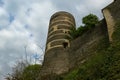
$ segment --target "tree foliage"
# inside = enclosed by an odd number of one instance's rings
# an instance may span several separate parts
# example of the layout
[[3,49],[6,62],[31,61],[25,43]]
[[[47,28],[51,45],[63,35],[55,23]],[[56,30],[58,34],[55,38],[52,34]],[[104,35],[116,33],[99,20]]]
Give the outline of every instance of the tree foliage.
[[31,65],[25,64],[27,63],[20,62],[20,63],[16,65],[13,69],[13,73],[8,75],[6,78],[6,80],[37,80],[37,79],[39,75],[41,65],[37,64]]
[[82,22],[84,25],[85,26],[81,26],[76,29],[77,28],[72,28],[70,34],[72,37],[74,39],[82,35],[82,34],[90,29],[95,26],[95,23],[96,25],[99,21],[97,16],[92,14],[90,14],[88,15],[84,17],[83,16]]
[[97,16],[93,14],[90,14],[88,15],[84,17],[83,16],[82,23],[85,24],[85,27],[90,28],[95,26],[95,24],[99,22],[98,17]]
[[25,80],[37,80],[38,77],[40,72],[40,65],[36,64],[34,65],[30,65],[24,69],[23,73],[22,74],[22,78],[23,76]]

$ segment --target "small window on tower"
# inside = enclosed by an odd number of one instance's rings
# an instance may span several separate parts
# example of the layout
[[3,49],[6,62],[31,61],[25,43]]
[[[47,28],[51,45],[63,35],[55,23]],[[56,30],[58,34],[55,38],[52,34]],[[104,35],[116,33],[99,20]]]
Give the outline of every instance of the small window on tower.
[[65,33],[68,33],[66,30]]
[[62,31],[66,34],[68,34],[68,31],[64,30]]
[[64,48],[67,48],[68,47],[68,43],[66,42],[64,42],[63,45]]

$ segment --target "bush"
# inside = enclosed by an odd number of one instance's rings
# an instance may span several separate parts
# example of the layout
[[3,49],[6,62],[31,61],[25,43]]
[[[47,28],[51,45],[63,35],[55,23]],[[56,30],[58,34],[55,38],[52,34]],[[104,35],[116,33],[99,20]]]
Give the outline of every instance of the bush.
[[95,26],[95,23],[96,25],[99,21],[98,22],[98,17],[96,15],[90,14],[86,16],[82,19],[82,21],[84,25],[85,26],[81,26],[76,29],[77,28],[72,28],[70,34],[72,37],[74,39],[80,36],[90,29]]
[[[9,75],[6,77],[6,80],[37,80],[38,77],[40,72],[40,67],[41,67],[41,65],[35,64],[35,65],[26,65],[26,63],[19,63],[19,65],[17,64],[17,66],[14,69],[13,73]],[[23,64],[25,64],[23,65]],[[24,66],[25,65],[25,66]]]
[[93,14],[90,14],[88,15],[84,17],[83,16],[82,23],[85,24],[85,28],[86,26],[89,30],[90,28],[95,26],[95,23],[96,25],[99,21],[97,16]]
[[22,74],[22,78],[23,76],[25,80],[37,80],[38,77],[40,72],[40,68],[41,66],[37,64],[33,65],[30,65],[24,69],[23,73]]

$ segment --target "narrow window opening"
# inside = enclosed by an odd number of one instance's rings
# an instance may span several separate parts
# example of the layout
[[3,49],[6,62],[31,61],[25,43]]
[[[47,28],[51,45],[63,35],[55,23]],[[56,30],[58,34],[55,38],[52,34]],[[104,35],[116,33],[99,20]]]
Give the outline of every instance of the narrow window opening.
[[67,31],[64,32],[67,33]]
[[67,48],[68,47],[68,43],[66,42],[64,42],[63,45],[64,48]]

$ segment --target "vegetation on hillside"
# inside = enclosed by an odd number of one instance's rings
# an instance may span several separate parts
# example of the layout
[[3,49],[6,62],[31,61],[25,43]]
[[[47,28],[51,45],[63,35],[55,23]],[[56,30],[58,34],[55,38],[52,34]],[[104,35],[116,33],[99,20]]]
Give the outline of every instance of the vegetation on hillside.
[[40,70],[41,65],[37,64],[33,64],[35,65],[30,65],[26,67],[23,71],[22,77],[24,77],[24,80],[37,80],[38,76],[39,76]]
[[16,65],[13,69],[14,69],[12,74],[9,74],[6,78],[6,80],[37,80],[38,77],[40,72],[41,66],[42,65],[36,64],[32,65],[24,63],[25,62],[20,62],[20,63]]
[[88,15],[84,17],[83,16],[82,22],[84,25],[85,26],[81,26],[76,29],[77,28],[72,28],[70,34],[72,37],[74,39],[80,36],[87,31],[93,27],[95,27],[95,23],[96,25],[99,21],[98,17],[97,16],[93,14],[90,14]]
[[[94,54],[97,54],[92,56],[87,60],[89,61],[87,61],[80,66],[79,68],[75,69],[67,74],[68,75],[64,76],[62,80],[119,80],[120,78],[120,36],[119,38],[120,34],[120,23],[117,23],[115,27],[115,31],[112,36],[113,40],[113,41],[109,47],[103,48],[104,47],[99,48],[97,52]],[[106,43],[102,43],[102,45],[98,45],[99,47],[105,45],[106,45]]]

